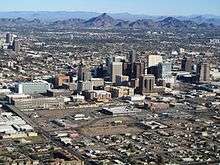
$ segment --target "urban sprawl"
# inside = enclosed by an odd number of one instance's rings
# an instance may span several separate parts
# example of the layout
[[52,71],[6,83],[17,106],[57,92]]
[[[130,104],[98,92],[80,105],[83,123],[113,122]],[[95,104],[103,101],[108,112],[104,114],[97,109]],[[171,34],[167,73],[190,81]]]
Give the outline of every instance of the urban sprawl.
[[[220,70],[220,27],[183,28],[179,27],[151,28],[82,28],[72,27],[68,24],[54,25],[48,25],[33,23],[28,26],[23,24],[20,17],[20,23],[7,25],[0,27],[0,164],[71,164],[75,165],[94,164],[112,165],[113,164],[123,165],[190,164],[220,164],[220,158]],[[104,14],[95,19],[106,25],[110,17]],[[176,20],[169,17],[168,23]]]

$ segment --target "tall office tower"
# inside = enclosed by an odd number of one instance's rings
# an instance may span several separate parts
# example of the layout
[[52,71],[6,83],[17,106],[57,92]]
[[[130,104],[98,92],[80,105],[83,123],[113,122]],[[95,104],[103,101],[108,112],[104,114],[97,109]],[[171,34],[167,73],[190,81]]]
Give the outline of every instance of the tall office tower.
[[135,62],[134,64],[134,68],[132,78],[140,78],[141,75],[145,74],[145,63],[139,62]]
[[13,41],[13,43],[12,47],[15,52],[19,52],[20,50],[20,41],[16,39]]
[[128,58],[128,60],[131,65],[131,72],[129,72],[130,75],[129,76],[130,78],[134,77],[131,75],[134,75],[134,64],[136,60],[136,52],[134,50],[130,50],[132,51],[129,51]]
[[210,67],[209,63],[199,63],[197,67],[197,72],[198,82],[201,83],[206,83],[210,82]]
[[128,62],[123,62],[122,67],[122,74],[128,76],[128,72],[129,64]]
[[109,76],[108,75],[106,67],[102,66],[104,65],[102,64],[96,68],[95,73],[96,74],[94,74],[96,78],[104,78],[105,76]]
[[147,58],[147,67],[150,67],[158,65],[158,64],[163,62],[162,56],[160,55],[148,55]]
[[111,80],[114,84],[116,81],[116,75],[122,75],[122,62],[112,62],[111,67]]
[[192,72],[193,61],[192,58],[189,58],[185,57],[182,59],[181,66],[181,70],[183,71]]
[[129,50],[128,58],[128,62],[133,63],[136,61],[136,54],[135,50],[131,50],[130,52]]
[[11,44],[12,42],[12,38],[13,38],[11,33],[7,33],[6,36],[6,43]]
[[131,63],[127,62],[123,62],[123,66],[121,67],[123,67],[122,72],[123,75],[129,76],[130,79],[132,72],[132,67]]
[[109,75],[111,75],[111,63],[113,62],[113,58],[110,56],[109,55],[106,59],[106,63],[107,73]]
[[166,62],[164,63],[159,63],[158,66],[158,70],[157,68],[158,73],[155,77],[157,78],[164,79],[170,78],[172,75],[172,64],[170,62]]
[[84,65],[82,62],[82,60],[78,68],[78,80],[81,81],[87,81],[91,80],[91,71],[89,70],[90,69],[85,66]]
[[110,67],[111,63],[113,62],[113,58],[111,56],[107,56],[109,57],[106,57],[106,66],[109,67]]
[[139,84],[140,93],[144,95],[150,93],[154,92],[154,89],[155,79],[154,75],[143,75],[140,77]]
[[130,86],[133,88],[137,89],[139,86],[139,78],[135,78],[137,79],[131,79],[130,82]]
[[155,76],[156,79],[158,79],[158,65],[154,66],[152,66],[147,68],[147,74],[151,74]]

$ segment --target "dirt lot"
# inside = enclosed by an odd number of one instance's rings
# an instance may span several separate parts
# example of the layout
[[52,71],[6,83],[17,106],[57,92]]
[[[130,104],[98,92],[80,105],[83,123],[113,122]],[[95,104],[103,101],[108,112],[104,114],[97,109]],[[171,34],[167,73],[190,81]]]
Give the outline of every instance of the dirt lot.
[[112,118],[108,118],[102,119],[95,121],[88,126],[80,129],[81,134],[83,134],[86,136],[91,136],[89,137],[100,135],[112,135],[130,133],[138,133],[144,131],[139,128],[135,126],[134,125],[135,121],[132,118],[128,117],[116,117]]

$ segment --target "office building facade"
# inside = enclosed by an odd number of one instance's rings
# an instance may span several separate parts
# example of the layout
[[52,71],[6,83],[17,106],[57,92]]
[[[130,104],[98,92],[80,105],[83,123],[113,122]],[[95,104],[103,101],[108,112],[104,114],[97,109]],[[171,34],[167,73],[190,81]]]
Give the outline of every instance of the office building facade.
[[51,87],[51,84],[46,81],[40,80],[35,80],[37,81],[29,82],[19,83],[16,87],[16,92],[18,92],[20,94],[36,94],[47,93],[47,89],[48,91]]
[[122,75],[122,62],[112,62],[111,67],[111,80],[114,84],[116,81],[116,76],[118,75]]
[[149,93],[153,93],[154,92],[155,76],[153,75],[142,75],[140,78],[139,82],[139,86],[140,94],[144,95]]

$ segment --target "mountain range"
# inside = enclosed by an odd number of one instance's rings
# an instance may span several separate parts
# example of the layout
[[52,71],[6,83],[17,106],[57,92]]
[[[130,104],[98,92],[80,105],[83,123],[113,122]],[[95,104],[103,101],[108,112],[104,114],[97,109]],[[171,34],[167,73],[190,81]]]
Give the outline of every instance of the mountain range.
[[104,13],[102,14],[88,19],[78,18],[72,18],[61,20],[52,21],[48,22],[37,18],[31,19],[26,19],[22,17],[14,18],[0,18],[0,26],[24,26],[22,25],[29,26],[40,26],[38,25],[50,26],[58,28],[132,28],[136,29],[157,28],[211,28],[215,28],[220,26],[217,24],[212,23],[211,21],[207,22],[203,22],[201,17],[197,17],[193,19],[195,20],[189,19],[183,19],[183,17],[176,18],[174,17],[163,17],[155,19],[151,18],[143,19],[138,19],[134,21],[121,19],[117,19],[109,15],[109,14]]
[[[93,12],[73,11],[13,11],[9,12],[0,12],[0,18],[16,18],[20,17],[29,20],[38,19],[44,22],[52,22],[62,20],[66,20],[75,18],[87,20],[91,18],[92,17],[96,17],[100,15],[102,13]],[[108,13],[108,15],[115,19],[119,19],[133,22],[133,21],[145,19],[151,19],[155,21],[159,21],[169,16],[154,16],[141,14],[137,15],[128,13]],[[188,16],[171,16],[178,19],[182,21],[184,20],[188,20],[193,21],[199,24],[204,23],[211,23],[215,25],[220,25],[220,16],[210,15],[192,15]]]

